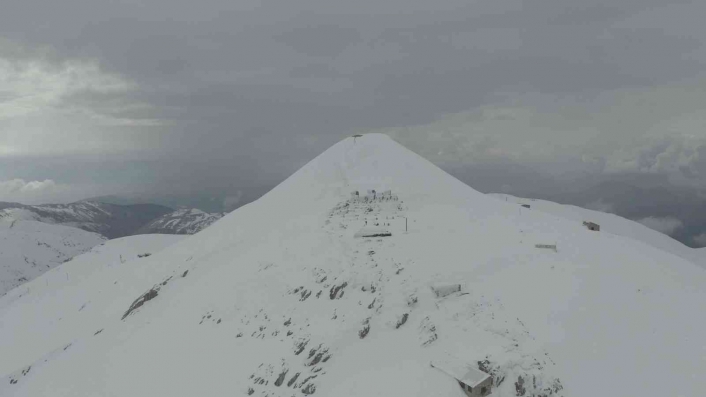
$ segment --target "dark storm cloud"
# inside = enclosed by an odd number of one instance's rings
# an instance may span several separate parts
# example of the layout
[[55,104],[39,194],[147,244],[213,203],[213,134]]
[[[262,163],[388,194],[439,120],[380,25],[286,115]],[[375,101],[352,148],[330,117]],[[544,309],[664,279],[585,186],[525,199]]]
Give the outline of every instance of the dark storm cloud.
[[[671,121],[706,102],[706,90],[680,97],[668,89],[674,82],[687,81],[686,86],[701,87],[706,32],[697,16],[706,13],[703,2],[642,0],[443,1],[220,1],[149,1],[107,2],[68,0],[54,6],[43,0],[7,0],[0,15],[0,70],[20,82],[41,80],[41,84],[0,85],[0,146],[1,180],[56,180],[62,183],[110,185],[105,191],[146,189],[237,197],[244,186],[272,186],[340,138],[355,132],[408,126],[421,132],[397,131],[394,137],[448,169],[478,167],[476,182],[489,189],[520,185],[530,179],[517,170],[531,166],[539,188],[560,189],[554,170],[588,173],[680,173],[685,184],[706,181],[700,142],[668,137],[675,127],[681,135],[702,125],[692,118],[663,128],[656,137],[642,137],[656,122],[649,113]],[[651,112],[640,98],[654,96],[660,110]],[[495,173],[507,179],[494,185]]]

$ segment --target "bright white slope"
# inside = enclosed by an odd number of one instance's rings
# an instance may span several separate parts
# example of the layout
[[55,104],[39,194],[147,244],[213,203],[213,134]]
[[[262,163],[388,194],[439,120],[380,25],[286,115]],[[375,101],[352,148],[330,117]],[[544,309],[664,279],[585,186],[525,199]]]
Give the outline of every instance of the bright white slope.
[[77,255],[87,251],[94,246],[102,242],[106,239],[98,234],[70,227],[47,224],[35,221],[18,220],[10,217],[1,217],[0,222],[0,297],[12,289],[38,276]]
[[528,209],[521,208],[517,211],[528,211],[535,210],[570,220],[580,224],[584,221],[591,221],[599,224],[602,232],[627,237],[681,257],[706,268],[706,249],[696,249],[686,246],[680,242],[664,234],[649,228],[641,224],[613,214],[590,210],[570,205],[565,205],[543,200],[521,198],[505,194],[491,194],[489,195],[503,201],[520,204],[527,204],[532,207]]
[[[0,349],[2,356],[0,363],[0,374],[11,374],[14,364],[28,360],[34,361],[59,347],[81,340],[83,334],[93,334],[104,321],[103,309],[109,311],[115,296],[122,295],[125,286],[112,277],[132,264],[131,270],[136,277],[149,274],[149,269],[144,267],[146,260],[154,254],[186,237],[173,235],[142,235],[111,240],[97,246],[88,252],[76,257],[64,264],[48,271],[33,281],[12,290],[0,299]],[[15,391],[7,377],[0,382],[0,396],[12,395]],[[48,391],[42,395],[58,395]]]
[[[677,256],[615,234],[590,232],[576,222],[537,211],[517,211],[517,206],[477,192],[382,135],[368,135],[341,141],[256,202],[234,211],[207,229],[146,258],[101,267],[78,258],[25,285],[26,292],[0,298],[0,396],[184,396],[207,395],[299,396],[304,392],[322,396],[464,396],[457,384],[428,363],[448,352],[471,364],[484,360],[500,384],[493,396],[515,396],[518,376],[522,376],[525,395],[600,396],[701,396],[706,388],[706,321],[701,314],[706,308],[706,271]],[[400,200],[348,201],[351,190],[391,190]],[[387,228],[393,236],[360,240],[352,236],[367,224]],[[429,286],[438,283],[462,283],[463,292],[436,299]],[[558,244],[558,252],[536,249],[538,243]],[[67,276],[71,284],[51,288],[53,282]],[[409,220],[409,233],[404,233],[404,218]]]

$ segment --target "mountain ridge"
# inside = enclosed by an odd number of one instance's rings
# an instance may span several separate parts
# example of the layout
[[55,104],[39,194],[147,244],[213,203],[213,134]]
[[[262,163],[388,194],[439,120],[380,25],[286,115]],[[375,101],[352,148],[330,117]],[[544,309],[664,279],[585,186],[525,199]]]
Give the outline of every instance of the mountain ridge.
[[17,203],[0,202],[0,218],[38,221],[50,224],[69,226],[100,234],[110,239],[118,238],[132,235],[152,233],[159,234],[193,234],[201,230],[222,217],[222,214],[211,214],[189,209],[175,209],[155,204],[139,204],[121,205],[92,201],[84,200],[67,204],[26,205]]
[[189,235],[194,234],[206,228],[223,217],[227,213],[209,213],[196,209],[178,209],[173,212],[164,215],[151,221],[137,230],[134,234],[185,234]]

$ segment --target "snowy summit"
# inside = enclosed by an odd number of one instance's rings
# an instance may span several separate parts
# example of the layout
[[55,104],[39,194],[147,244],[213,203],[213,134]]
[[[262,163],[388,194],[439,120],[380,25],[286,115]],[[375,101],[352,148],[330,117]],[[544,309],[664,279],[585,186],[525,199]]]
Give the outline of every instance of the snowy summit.
[[[428,396],[461,397],[470,394],[452,374],[489,375],[491,396],[700,396],[706,388],[706,321],[701,314],[706,308],[706,272],[692,262],[627,237],[591,231],[579,221],[532,210],[479,193],[382,134],[348,138],[333,146],[257,201],[237,209],[198,234],[177,241],[158,252],[107,265],[83,255],[0,297],[0,395],[5,396],[337,396]],[[461,363],[443,372],[430,364],[451,353]],[[365,236],[359,231],[384,230],[387,236]],[[556,250],[537,249],[537,245],[556,245]],[[377,193],[371,200],[361,199],[370,190]],[[390,199],[376,195],[390,190]]]

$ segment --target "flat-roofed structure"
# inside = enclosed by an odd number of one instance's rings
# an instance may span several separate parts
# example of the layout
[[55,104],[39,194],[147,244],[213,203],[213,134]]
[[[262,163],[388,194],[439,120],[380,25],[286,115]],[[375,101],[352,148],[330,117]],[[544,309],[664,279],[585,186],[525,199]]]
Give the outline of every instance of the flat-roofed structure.
[[490,395],[492,391],[492,377],[488,374],[461,361],[452,357],[446,357],[440,360],[435,360],[431,362],[431,366],[439,370],[457,381],[467,396],[472,397],[484,397]]

